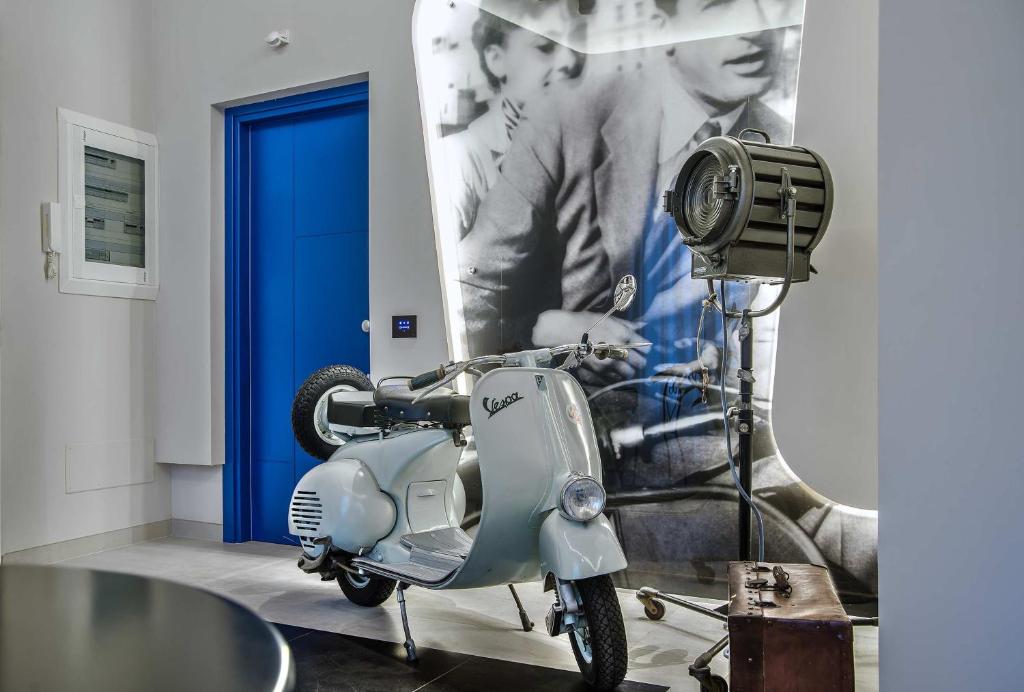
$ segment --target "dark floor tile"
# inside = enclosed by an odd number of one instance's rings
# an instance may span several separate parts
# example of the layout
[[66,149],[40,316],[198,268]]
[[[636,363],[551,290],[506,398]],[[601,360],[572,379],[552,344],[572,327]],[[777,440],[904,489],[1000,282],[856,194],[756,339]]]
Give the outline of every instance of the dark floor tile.
[[[427,686],[424,692],[462,692],[472,690],[484,690],[494,692],[592,692],[577,671],[562,670],[473,656],[469,661],[455,668]],[[627,680],[616,689],[620,692],[662,692],[668,688],[661,686],[632,682]]]
[[281,634],[287,642],[291,642],[295,638],[306,635],[313,631],[306,628],[283,624],[275,623],[271,623]]
[[336,690],[374,692],[379,690],[410,691],[419,688],[465,661],[468,656],[432,649],[420,649],[420,661],[412,665],[406,661],[404,647],[399,644],[290,626],[277,625],[288,641],[296,666],[296,690],[330,692]]
[[[587,688],[577,672],[535,666],[426,648],[419,648],[419,661],[414,664],[407,663],[403,646],[398,644],[280,624],[275,624],[291,647],[297,670],[297,691],[344,692],[368,692],[387,691],[410,692],[424,686],[431,692],[459,692],[485,689],[489,692],[521,691],[525,690],[586,692]],[[626,681],[619,689],[623,692],[659,692],[668,688]]]

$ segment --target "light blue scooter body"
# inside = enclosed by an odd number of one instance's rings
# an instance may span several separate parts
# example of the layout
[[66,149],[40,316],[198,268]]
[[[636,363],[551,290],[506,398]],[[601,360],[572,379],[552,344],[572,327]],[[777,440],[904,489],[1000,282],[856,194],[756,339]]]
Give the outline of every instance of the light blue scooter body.
[[[560,513],[560,493],[566,482],[577,473],[601,480],[601,460],[586,398],[578,383],[566,372],[545,368],[520,367],[495,369],[476,382],[471,398],[472,433],[476,440],[483,491],[482,511],[470,551],[461,567],[433,588],[469,588],[539,580],[549,574],[570,581],[623,570],[628,564],[610,522],[602,514],[587,523],[570,520]],[[410,552],[399,540],[407,534],[458,526],[465,510],[465,495],[456,471],[462,449],[456,445],[449,430],[427,429],[391,433],[382,439],[372,437],[343,445],[329,461],[315,468],[300,481],[293,498],[314,493],[325,506],[317,535],[331,537],[332,544],[394,566],[409,560]],[[376,489],[366,486],[367,475],[376,481]]]

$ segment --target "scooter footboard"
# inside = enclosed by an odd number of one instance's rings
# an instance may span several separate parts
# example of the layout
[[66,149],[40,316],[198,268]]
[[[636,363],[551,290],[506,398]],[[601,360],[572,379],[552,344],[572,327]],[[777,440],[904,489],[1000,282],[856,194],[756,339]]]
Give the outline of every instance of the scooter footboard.
[[603,514],[588,522],[578,522],[567,519],[556,511],[552,511],[542,524],[539,537],[539,550],[542,576],[551,573],[561,580],[578,580],[619,571],[627,567],[627,561],[611,523]]

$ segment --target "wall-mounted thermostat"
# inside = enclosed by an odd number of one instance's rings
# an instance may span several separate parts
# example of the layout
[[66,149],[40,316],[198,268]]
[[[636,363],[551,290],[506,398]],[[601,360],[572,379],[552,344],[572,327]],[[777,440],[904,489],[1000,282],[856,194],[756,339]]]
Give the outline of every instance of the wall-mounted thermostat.
[[157,143],[154,135],[59,108],[60,172],[60,236],[59,288],[61,292],[155,300],[158,291],[157,250]]
[[392,316],[392,338],[416,338],[417,334],[417,315],[401,315],[399,316]]

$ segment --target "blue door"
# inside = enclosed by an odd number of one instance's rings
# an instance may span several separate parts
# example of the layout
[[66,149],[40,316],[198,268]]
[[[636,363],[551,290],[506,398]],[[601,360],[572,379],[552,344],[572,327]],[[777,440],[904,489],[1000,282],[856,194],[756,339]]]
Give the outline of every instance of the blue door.
[[369,337],[360,326],[368,316],[368,113],[365,103],[257,121],[248,126],[249,324],[251,539],[279,543],[294,543],[287,530],[287,506],[297,479],[319,462],[304,452],[294,440],[290,423],[290,407],[297,388],[314,370],[333,363],[348,364],[369,372]]

